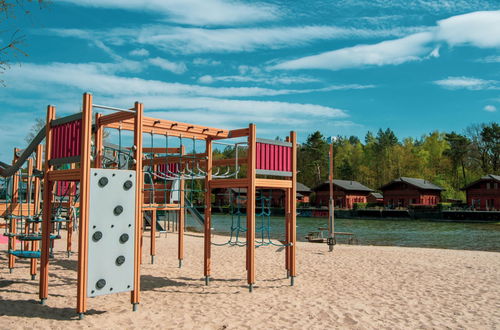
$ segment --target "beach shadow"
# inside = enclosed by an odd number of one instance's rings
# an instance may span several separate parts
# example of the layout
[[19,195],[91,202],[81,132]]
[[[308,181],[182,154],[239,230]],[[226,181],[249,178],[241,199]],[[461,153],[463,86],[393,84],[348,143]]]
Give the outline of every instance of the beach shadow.
[[58,266],[68,270],[71,270],[76,271],[77,269],[77,260],[68,259],[63,257],[64,258],[58,259],[51,259],[50,261],[50,265]]
[[[227,282],[235,282],[245,280],[241,278],[237,279],[227,279],[210,277],[210,282],[214,281]],[[197,282],[204,283],[204,278],[193,278],[183,277],[179,277],[178,280]]]
[[[0,317],[5,316],[14,316],[26,318],[38,318],[56,320],[65,320],[78,319],[74,308],[64,308],[50,307],[46,305],[41,305],[37,300],[0,300]],[[104,311],[90,310],[85,313],[87,315],[96,315],[105,313]]]
[[185,286],[188,284],[169,279],[164,277],[157,277],[149,275],[142,275],[141,278],[141,291],[154,291],[155,289],[167,287],[178,287]]

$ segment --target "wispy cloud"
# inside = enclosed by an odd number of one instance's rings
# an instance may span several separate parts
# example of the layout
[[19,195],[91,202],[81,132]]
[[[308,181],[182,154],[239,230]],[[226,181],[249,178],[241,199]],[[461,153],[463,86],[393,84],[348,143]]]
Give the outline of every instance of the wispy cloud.
[[484,48],[495,48],[500,47],[500,11],[481,11],[455,16],[437,22],[437,26],[429,28],[427,32],[418,32],[405,37],[369,45],[359,45],[326,52],[293,60],[285,61],[273,66],[272,69],[294,70],[299,69],[320,69],[337,70],[349,68],[357,68],[369,66],[396,65],[411,61],[421,60],[426,58],[439,57],[439,47],[441,43],[446,43],[451,46],[468,45]]
[[141,49],[135,49],[129,52],[129,55],[134,56],[149,56],[149,51],[143,48],[139,48]]
[[152,58],[148,60],[149,63],[162,69],[165,70],[172,72],[176,74],[181,74],[187,71],[187,68],[185,64],[181,62],[182,63],[177,63],[158,57],[154,58]]
[[500,89],[499,82],[494,80],[487,80],[470,77],[460,76],[462,77],[449,77],[445,79],[434,81],[434,84],[444,88],[453,90],[460,89],[476,90],[495,89]]
[[92,40],[98,39],[110,44],[119,44],[128,43],[145,45],[159,49],[166,52],[180,54],[222,53],[233,52],[250,52],[262,49],[278,49],[302,46],[310,44],[319,40],[362,38],[382,38],[406,35],[411,32],[420,31],[425,28],[418,27],[385,29],[360,29],[329,26],[293,26],[262,28],[197,28],[175,27],[167,25],[152,25],[134,29],[118,28],[105,31],[92,31],[69,29],[49,29],[44,32],[64,37],[73,37],[85,39],[92,38]]
[[258,2],[250,4],[239,1],[213,0],[124,0],[61,0],[76,5],[89,7],[119,9],[148,12],[152,14],[163,15],[165,19],[172,22],[199,26],[206,25],[237,25],[265,21],[272,21],[277,20],[280,16],[280,11],[278,7],[267,3]]
[[426,45],[433,38],[432,33],[421,32],[423,33],[414,34],[407,37],[394,40],[385,41],[371,45],[359,45],[319,54],[285,62],[276,65],[271,69],[283,69],[287,70],[300,69],[323,69],[336,70],[369,66],[395,65],[410,61],[416,61],[421,59],[421,56],[428,54],[433,49]]
[[477,60],[477,62],[486,63],[500,63],[500,56],[488,56]]
[[496,112],[497,110],[497,108],[495,106],[491,105],[486,105],[483,109],[484,111],[491,112]]
[[[278,112],[284,114],[288,117],[293,115],[312,116],[323,116],[331,118],[348,116],[343,110],[312,104],[302,104],[283,102],[247,100],[232,100],[226,98],[273,96],[308,92],[307,90],[293,90],[271,89],[251,87],[241,87],[221,88],[192,85],[118,76],[114,72],[116,64],[91,63],[85,64],[52,63],[47,65],[26,64],[13,69],[7,73],[9,81],[13,83],[12,88],[17,88],[26,91],[38,91],[45,86],[50,86],[62,90],[84,90],[95,91],[104,96],[125,99],[130,95],[134,95],[134,98],[149,99],[148,108],[173,108],[196,109],[212,109],[218,111],[245,111],[256,114],[255,110],[262,115]],[[309,90],[309,92],[315,91],[333,90],[346,87],[340,86],[330,86],[322,89]]]

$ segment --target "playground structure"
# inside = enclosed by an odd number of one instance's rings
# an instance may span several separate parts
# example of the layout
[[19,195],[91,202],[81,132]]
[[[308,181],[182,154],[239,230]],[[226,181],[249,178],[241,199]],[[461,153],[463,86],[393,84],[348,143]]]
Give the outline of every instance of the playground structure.
[[[227,130],[147,117],[144,116],[144,106],[137,101],[131,109],[123,109],[93,104],[91,94],[84,93],[82,112],[69,116],[55,119],[55,106],[48,106],[46,125],[23,152],[16,150],[12,165],[0,163],[0,175],[3,179],[4,200],[0,207],[0,216],[6,220],[4,225],[8,239],[9,270],[14,268],[16,258],[31,258],[30,276],[35,279],[38,257],[40,261],[40,278],[39,297],[42,304],[48,298],[49,264],[53,240],[60,238],[59,232],[64,226],[67,231],[67,254],[72,252],[72,232],[78,230],[77,313],[82,318],[87,309],[87,298],[105,294],[130,291],[133,310],[137,309],[140,299],[140,269],[145,224],[149,224],[151,231],[150,257],[153,264],[155,260],[157,231],[163,229],[158,218],[175,214],[178,230],[178,259],[180,268],[184,259],[184,232],[186,211],[204,226],[204,279],[208,286],[211,275],[211,245],[242,246],[246,248],[247,283],[251,292],[256,281],[255,246],[282,245],[285,251],[285,267],[292,286],[296,275],[296,136],[293,131],[285,141],[259,139],[256,135],[256,126],[251,124],[246,128]],[[212,243],[211,191],[218,188],[246,189],[246,198],[231,196],[237,211],[233,212],[229,241],[222,244]],[[267,189],[284,189],[286,198],[285,209],[284,239],[280,244],[271,240]],[[236,158],[214,159],[214,144],[234,147]],[[118,145],[107,144],[104,137],[109,130],[117,131],[119,139]],[[197,198],[202,201],[204,213],[198,212],[193,202]],[[114,111],[106,115],[97,113],[93,117],[93,108]],[[131,135],[131,142],[121,137],[126,131]],[[200,144],[204,147],[202,153],[196,150]],[[256,222],[256,216],[262,219],[259,227]],[[245,240],[240,240],[240,234],[245,236]],[[45,138],[44,151],[41,145]]]

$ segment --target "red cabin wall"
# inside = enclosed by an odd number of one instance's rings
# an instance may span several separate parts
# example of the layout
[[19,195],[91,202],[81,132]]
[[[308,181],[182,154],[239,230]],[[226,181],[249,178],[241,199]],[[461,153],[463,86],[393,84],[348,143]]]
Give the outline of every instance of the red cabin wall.
[[478,210],[500,210],[500,183],[490,180],[492,181],[483,181],[471,187],[466,190],[467,200],[467,205],[472,208]]

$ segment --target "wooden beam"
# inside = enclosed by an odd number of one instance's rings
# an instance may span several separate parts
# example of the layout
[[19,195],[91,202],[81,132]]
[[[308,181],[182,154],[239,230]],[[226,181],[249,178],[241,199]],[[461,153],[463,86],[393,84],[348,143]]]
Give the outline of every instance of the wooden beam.
[[81,178],[81,169],[70,169],[68,170],[49,170],[48,175],[48,180],[52,182],[57,181],[79,181]]
[[282,189],[292,188],[292,182],[293,181],[289,180],[265,179],[257,178],[255,181],[256,186],[259,188],[284,188]]
[[247,234],[246,238],[247,258],[247,284],[248,282],[250,293],[253,289],[253,286],[255,282],[255,226],[256,187],[256,127],[254,124],[250,124],[249,128],[248,143],[248,157],[247,176],[248,180],[247,197]]
[[[92,95],[88,93],[83,94],[81,148],[81,158],[79,174],[80,174],[80,213],[79,226],[78,249],[78,265],[77,288],[77,313],[81,316],[87,311],[87,297],[88,259],[88,246],[89,224],[90,194],[91,143],[92,125]],[[71,172],[76,170],[67,170]]]
[[49,274],[48,270],[49,264],[50,235],[51,231],[51,223],[50,219],[52,214],[52,194],[53,184],[49,178],[49,174],[53,167],[49,164],[52,151],[53,135],[52,137],[51,123],[55,118],[55,107],[49,105],[47,109],[46,126],[45,148],[44,183],[43,195],[42,238],[41,245],[40,272],[39,293],[39,297],[42,303],[48,298],[48,286]]
[[212,155],[213,147],[211,139],[207,139],[206,143],[206,147],[207,159],[205,166],[206,175],[205,180],[205,187],[206,189],[204,199],[205,204],[204,221],[204,268],[205,284],[208,285],[211,272],[211,204],[212,176]]
[[140,269],[142,249],[141,246],[143,220],[142,215],[143,195],[142,191],[143,185],[143,167],[142,163],[143,147],[143,116],[144,108],[143,104],[136,102],[134,106],[136,113],[134,120],[134,143],[135,147],[134,158],[136,162],[135,166],[136,176],[136,204],[135,227],[135,233],[134,242],[135,246],[134,253],[135,251],[134,260],[134,288],[131,294],[131,303],[133,304],[133,308],[135,311],[140,300]]
[[247,178],[244,178],[240,179],[224,179],[210,180],[209,185],[210,189],[223,188],[247,188],[248,184],[248,180]]
[[123,112],[116,112],[108,115],[104,115],[100,118],[98,122],[97,122],[99,126],[109,126],[109,125],[114,123],[118,123],[122,121],[131,120],[135,117],[135,113],[122,111]]

